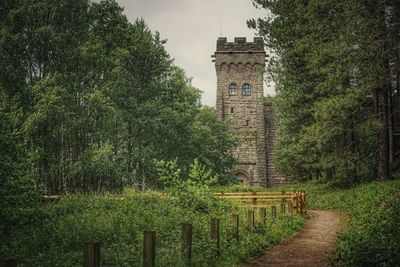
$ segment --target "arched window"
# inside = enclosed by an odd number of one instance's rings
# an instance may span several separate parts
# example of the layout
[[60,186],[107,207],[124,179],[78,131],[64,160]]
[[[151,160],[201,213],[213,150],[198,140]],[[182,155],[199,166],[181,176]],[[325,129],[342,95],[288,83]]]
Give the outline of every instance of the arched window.
[[237,85],[233,83],[229,85],[229,95],[237,95]]
[[246,85],[245,83],[242,87],[242,95],[247,96],[251,95],[251,87],[250,85],[246,83]]

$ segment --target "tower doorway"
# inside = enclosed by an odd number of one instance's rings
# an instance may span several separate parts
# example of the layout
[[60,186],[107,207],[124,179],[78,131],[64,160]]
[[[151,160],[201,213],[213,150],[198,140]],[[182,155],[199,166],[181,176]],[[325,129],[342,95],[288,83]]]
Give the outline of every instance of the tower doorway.
[[239,172],[235,174],[235,176],[240,183],[244,185],[249,185],[249,179],[247,175],[241,172]]

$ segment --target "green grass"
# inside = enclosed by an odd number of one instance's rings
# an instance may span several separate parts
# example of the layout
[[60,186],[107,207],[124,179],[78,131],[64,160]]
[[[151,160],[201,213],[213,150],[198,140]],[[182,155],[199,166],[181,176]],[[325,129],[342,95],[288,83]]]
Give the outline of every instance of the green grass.
[[[235,208],[228,202],[216,199],[204,189],[182,190],[177,194],[169,193],[165,198],[161,199],[158,192],[139,193],[129,189],[121,195],[101,194],[85,195],[71,195],[54,204],[43,204],[21,216],[19,224],[15,225],[7,241],[8,252],[15,254],[20,258],[20,266],[82,266],[83,244],[86,240],[101,240],[102,266],[142,266],[143,232],[146,228],[157,231],[157,266],[184,266],[180,260],[180,223],[191,222],[194,228],[193,239],[193,266],[232,266],[261,252],[265,248],[276,244],[286,239],[302,228],[305,220],[298,216],[282,216],[274,223],[268,220],[266,227],[257,222],[255,235],[249,235],[246,230],[246,210],[241,210],[240,215],[241,225],[240,242],[236,243],[230,221],[230,217]],[[364,183],[352,188],[342,188],[317,182],[310,182],[283,186],[268,190],[281,191],[306,190],[308,209],[328,209],[347,213],[352,220],[338,236],[335,252],[333,256],[334,264],[342,266],[399,266],[400,258],[400,180],[393,181]],[[219,256],[214,245],[210,238],[210,221],[213,216],[221,219],[221,252]],[[252,191],[252,188],[239,186],[211,188],[215,191]],[[0,246],[3,251],[6,246],[4,238],[0,236]]]
[[[120,195],[103,194],[83,195],[73,195],[62,198],[59,203],[49,204],[42,204],[20,218],[20,224],[14,226],[7,241],[0,237],[0,248],[16,255],[20,260],[19,266],[82,266],[83,254],[83,243],[88,240],[101,240],[101,258],[102,266],[142,266],[142,256],[143,230],[148,229],[156,230],[157,239],[157,266],[183,266],[180,257],[180,230],[182,222],[191,222],[193,226],[193,266],[231,266],[261,252],[266,247],[274,245],[291,236],[303,226],[305,220],[299,216],[282,216],[274,223],[268,220],[266,226],[261,225],[257,219],[255,234],[250,236],[245,228],[246,222],[245,210],[240,211],[240,242],[236,243],[231,225],[230,217],[235,208],[228,202],[214,198],[210,193],[200,190],[196,192],[181,192],[178,197],[168,193],[162,200],[157,192],[137,193],[131,189]],[[210,239],[210,221],[212,217],[220,217],[221,241],[221,254],[217,254],[214,244]]]

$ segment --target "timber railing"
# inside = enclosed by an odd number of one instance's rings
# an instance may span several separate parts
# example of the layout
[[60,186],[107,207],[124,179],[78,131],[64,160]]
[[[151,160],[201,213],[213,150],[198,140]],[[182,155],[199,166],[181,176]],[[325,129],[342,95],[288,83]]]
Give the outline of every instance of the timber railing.
[[227,199],[236,202],[237,207],[240,208],[246,207],[255,209],[258,208],[276,207],[277,205],[281,205],[281,210],[287,206],[289,212],[297,214],[305,214],[307,211],[306,199],[306,195],[305,191],[301,191],[287,192],[283,191],[267,192],[260,192],[254,191],[252,192],[222,192],[214,193],[215,196],[223,199]]

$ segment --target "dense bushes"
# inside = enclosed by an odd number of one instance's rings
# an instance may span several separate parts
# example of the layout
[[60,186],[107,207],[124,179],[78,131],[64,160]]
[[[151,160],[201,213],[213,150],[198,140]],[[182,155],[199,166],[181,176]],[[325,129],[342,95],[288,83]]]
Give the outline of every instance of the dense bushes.
[[31,177],[27,175],[26,166],[26,162],[22,156],[24,150],[17,144],[15,134],[10,126],[11,120],[6,112],[4,113],[0,105],[0,204],[0,236],[4,239],[0,243],[0,252],[6,250],[7,246],[7,238],[11,228],[26,223],[29,219],[29,215],[34,212],[33,208],[38,199],[38,192]]
[[[230,266],[259,252],[265,247],[277,243],[293,234],[302,227],[303,221],[302,217],[282,217],[273,224],[269,221],[265,227],[257,226],[255,235],[251,236],[246,232],[245,211],[241,214],[241,222],[240,243],[236,244],[232,230],[230,218],[233,208],[228,202],[216,199],[209,192],[205,186],[202,190],[190,187],[172,190],[161,199],[158,192],[139,193],[135,191],[129,190],[120,195],[74,195],[67,197],[63,197],[59,203],[51,204],[43,204],[32,217],[31,222],[11,232],[10,243],[14,252],[21,260],[21,266],[77,266],[81,265],[83,255],[82,248],[84,240],[100,240],[102,244],[102,266],[141,266],[143,230],[148,229],[156,230],[157,236],[157,266],[180,266],[180,223],[185,222],[192,222],[194,227],[193,242],[193,266]],[[209,232],[210,220],[213,216],[221,218],[221,255],[217,256],[215,249],[211,241]]]
[[363,188],[365,193],[362,198],[357,195],[361,192],[356,192],[357,204],[348,210],[353,213],[353,220],[351,224],[351,228],[339,235],[337,247],[337,255],[339,263],[346,266],[395,266],[400,263],[400,244],[399,233],[400,213],[398,208],[400,203],[400,183],[397,183],[397,189],[391,188],[387,185],[381,188],[378,184]]

